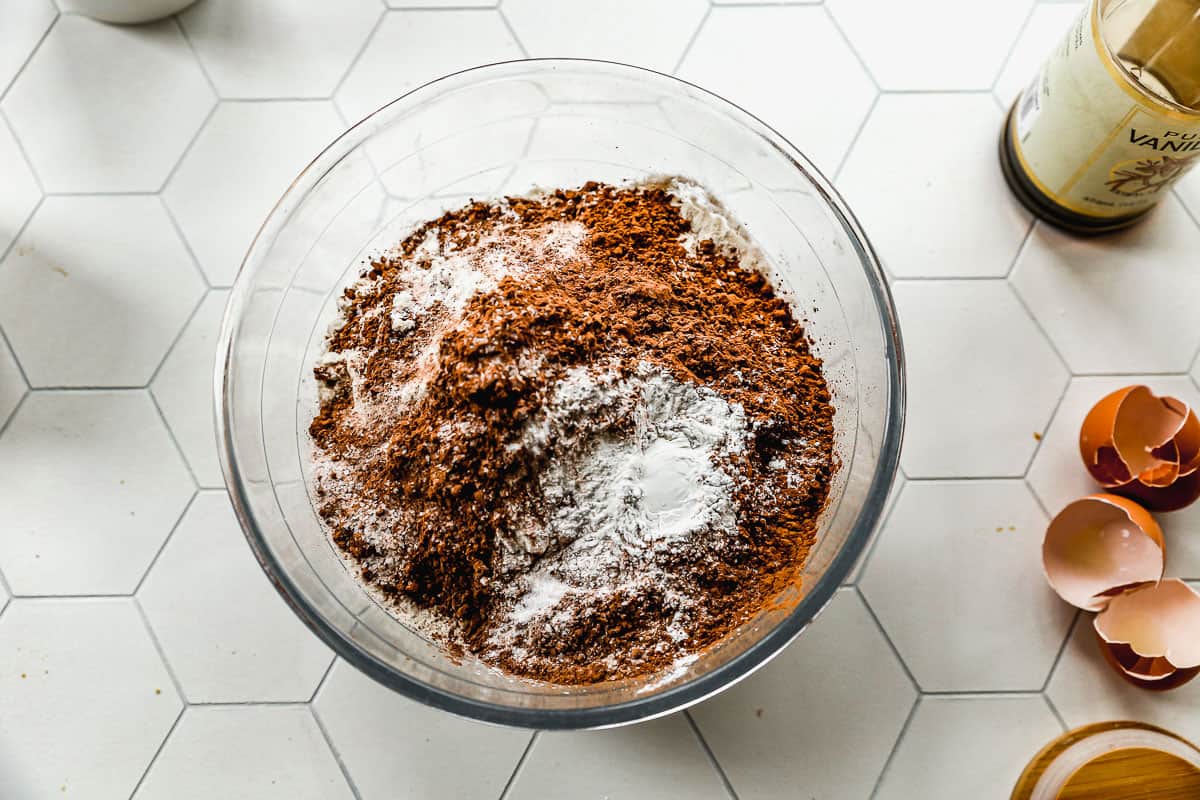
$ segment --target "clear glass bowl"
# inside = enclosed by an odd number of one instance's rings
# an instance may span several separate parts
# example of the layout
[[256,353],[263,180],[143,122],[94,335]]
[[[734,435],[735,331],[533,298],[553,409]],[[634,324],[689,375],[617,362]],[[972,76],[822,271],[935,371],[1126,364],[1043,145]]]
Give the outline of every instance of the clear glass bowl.
[[[829,183],[799,151],[761,121],[715,95],[662,74],[611,63],[575,60],[533,60],[498,64],[460,72],[423,86],[372,114],[335,141],[300,174],[267,219],[245,259],[226,311],[214,379],[222,465],[237,514],[261,566],[297,615],[342,657],[378,681],[424,703],[489,722],[540,728],[602,727],[647,719],[685,707],[730,686],[773,657],[815,617],[858,560],[879,520],[897,465],[904,409],[902,353],[894,308],[880,266],[857,222]],[[592,180],[615,181],[653,174],[684,175],[705,184],[749,229],[774,264],[773,283],[806,321],[832,390],[840,469],[800,586],[777,607],[763,612],[681,672],[578,688],[541,685],[497,673],[469,659],[458,663],[377,605],[344,566],[323,531],[305,486],[310,448],[307,427],[317,403],[311,370],[334,312],[335,296],[356,275],[364,257],[398,241],[414,225],[474,198],[519,193],[536,185],[566,187]]]

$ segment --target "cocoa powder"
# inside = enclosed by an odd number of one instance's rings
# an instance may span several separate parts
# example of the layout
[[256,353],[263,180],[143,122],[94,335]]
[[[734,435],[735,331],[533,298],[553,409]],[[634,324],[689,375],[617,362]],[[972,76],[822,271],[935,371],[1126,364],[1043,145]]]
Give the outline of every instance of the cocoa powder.
[[[761,273],[741,266],[737,252],[708,240],[685,246],[690,225],[665,185],[613,186],[588,182],[581,189],[465,206],[417,229],[390,253],[375,260],[343,298],[341,322],[328,338],[329,358],[314,369],[325,393],[309,431],[318,452],[335,467],[341,491],[332,490],[333,480],[316,481],[319,509],[333,540],[378,591],[450,622],[443,643],[517,675],[568,685],[640,676],[713,644],[797,583],[834,475],[833,410],[821,369],[801,326]],[[523,445],[522,434],[545,411],[553,390],[573,368],[605,368],[627,378],[650,365],[682,383],[706,387],[746,414],[747,446],[719,466],[735,477],[736,524],[681,546],[627,556],[651,560],[664,585],[643,581],[603,595],[564,597],[551,623],[529,624],[518,647],[494,638],[503,616],[512,612],[513,543],[547,520],[539,482],[550,465],[569,457],[577,436],[620,436],[637,423],[627,409],[612,407],[536,450]],[[468,253],[491,241],[504,242],[512,269],[455,309],[435,308],[400,336],[387,312],[408,297],[404,276],[427,267],[428,252]],[[570,542],[552,542],[522,555],[521,570],[552,557]],[[582,240],[575,249],[553,245],[562,230],[580,230]],[[387,408],[386,418],[362,414],[361,407]],[[399,387],[425,386],[411,398]]]

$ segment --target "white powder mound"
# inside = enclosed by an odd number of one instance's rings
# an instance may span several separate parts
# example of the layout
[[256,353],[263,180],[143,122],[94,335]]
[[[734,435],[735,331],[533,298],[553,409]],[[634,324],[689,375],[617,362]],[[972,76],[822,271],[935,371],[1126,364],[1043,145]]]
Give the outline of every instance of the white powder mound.
[[[565,436],[568,454],[549,463],[541,477],[542,507],[551,513],[539,524],[533,523],[514,542],[505,542],[503,568],[513,579],[505,595],[512,599],[507,621],[495,629],[490,641],[497,649],[520,644],[527,626],[535,622],[553,627],[557,618],[566,625],[570,618],[561,606],[573,596],[593,598],[616,594],[636,595],[639,585],[664,589],[678,612],[670,633],[677,642],[687,638],[682,623],[691,603],[670,589],[674,579],[644,555],[708,548],[736,531],[735,481],[725,466],[728,459],[744,452],[748,433],[744,410],[708,388],[678,381],[663,369],[642,362],[633,377],[621,379],[611,370],[574,369],[557,385],[552,399],[525,432],[521,445],[536,451],[550,440]],[[571,434],[584,420],[601,418],[618,408],[633,419],[632,430],[580,437]]]
[[760,269],[766,265],[760,250],[753,242],[748,231],[729,214],[724,208],[703,186],[683,178],[671,178],[666,181],[666,191],[679,201],[681,215],[690,223],[691,229],[681,239],[690,254],[695,255],[698,242],[710,239],[722,252],[738,255],[744,269]]

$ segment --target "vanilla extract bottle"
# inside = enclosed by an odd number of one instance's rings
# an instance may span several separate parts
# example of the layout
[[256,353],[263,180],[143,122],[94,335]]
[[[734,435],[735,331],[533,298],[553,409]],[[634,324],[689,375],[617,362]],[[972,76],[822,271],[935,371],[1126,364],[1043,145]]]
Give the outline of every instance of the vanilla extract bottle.
[[1039,217],[1065,229],[1086,235],[1124,228],[1142,219],[1188,169],[1200,161],[1200,0],[1093,0],[1017,99],[1009,113],[1001,138],[1000,159],[1006,180],[1017,197]]

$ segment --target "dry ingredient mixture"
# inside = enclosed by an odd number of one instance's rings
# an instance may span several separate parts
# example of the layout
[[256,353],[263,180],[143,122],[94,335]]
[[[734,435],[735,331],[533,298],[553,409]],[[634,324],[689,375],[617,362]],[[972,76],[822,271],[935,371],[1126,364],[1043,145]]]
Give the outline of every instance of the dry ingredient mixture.
[[319,510],[334,542],[393,613],[459,655],[467,653],[512,674],[564,685],[637,677],[678,664],[719,640],[797,582],[834,474],[833,409],[821,369],[801,327],[764,277],[761,257],[741,229],[699,186],[678,179],[619,186],[598,184],[468,205],[422,226],[371,264],[345,293],[316,373],[321,389],[320,409],[309,427],[314,446],[312,479]]

